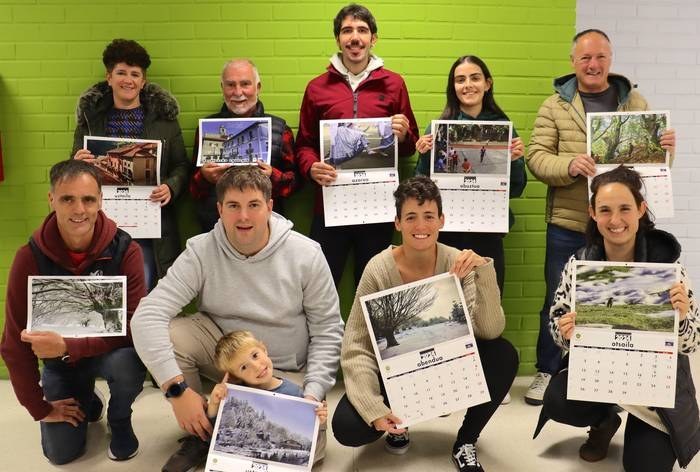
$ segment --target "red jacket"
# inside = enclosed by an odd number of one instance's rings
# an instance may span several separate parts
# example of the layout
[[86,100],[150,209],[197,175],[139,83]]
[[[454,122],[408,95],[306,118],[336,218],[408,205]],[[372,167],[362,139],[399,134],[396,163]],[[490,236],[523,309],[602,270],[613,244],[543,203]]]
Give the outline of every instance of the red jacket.
[[[27,324],[27,281],[29,275],[39,275],[37,264],[31,249],[27,243],[18,250],[11,268],[7,284],[6,311],[4,331],[0,347],[0,352],[8,368],[12,384],[18,400],[29,412],[36,421],[48,416],[52,408],[51,404],[44,400],[43,392],[39,382],[38,360],[31,348],[30,344],[21,341],[20,334]],[[77,267],[73,267],[67,248],[59,233],[54,212],[49,214],[41,226],[33,235],[34,241],[42,252],[54,262],[74,274],[79,275],[89,268],[115,237],[117,230],[116,224],[100,211],[97,217],[93,239],[88,250],[86,259]],[[120,274],[127,276],[127,316],[129,321],[140,300],[146,293],[142,253],[137,243],[132,240],[122,259]],[[83,358],[97,356],[121,347],[132,345],[129,324],[127,324],[127,337],[64,338],[71,361],[75,362]]]
[[[403,114],[409,119],[409,128],[406,139],[398,145],[399,156],[404,157],[414,154],[419,132],[411,107],[407,88],[401,76],[382,67],[371,71],[368,77],[362,81],[354,92],[346,80],[333,66],[329,65],[326,72],[310,81],[306,88],[300,111],[299,127],[295,147],[295,156],[300,173],[310,181],[309,174],[312,164],[319,161],[319,124],[320,120],[389,117],[396,114]],[[323,210],[321,186],[316,185],[315,213],[321,214]]]

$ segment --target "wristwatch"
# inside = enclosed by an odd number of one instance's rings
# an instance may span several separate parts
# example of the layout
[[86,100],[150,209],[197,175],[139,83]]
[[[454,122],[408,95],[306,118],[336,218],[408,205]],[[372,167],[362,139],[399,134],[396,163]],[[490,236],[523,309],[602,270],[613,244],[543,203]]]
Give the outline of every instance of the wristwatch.
[[176,398],[181,396],[188,387],[188,384],[184,380],[179,382],[171,384],[166,390],[165,394],[164,394],[166,398]]

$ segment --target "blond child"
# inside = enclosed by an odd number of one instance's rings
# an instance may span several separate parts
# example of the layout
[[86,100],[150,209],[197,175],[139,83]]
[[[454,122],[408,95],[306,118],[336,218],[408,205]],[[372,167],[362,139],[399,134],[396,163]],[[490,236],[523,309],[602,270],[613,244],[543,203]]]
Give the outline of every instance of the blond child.
[[[216,417],[221,402],[227,395],[226,382],[239,384],[245,386],[303,398],[303,391],[298,385],[286,379],[281,379],[274,376],[272,361],[268,356],[266,346],[248,331],[233,331],[221,337],[215,348],[215,360],[217,368],[225,373],[222,382],[216,385],[212,391],[208,404],[207,413],[210,418]],[[327,405],[325,400],[316,409],[316,413],[319,419],[321,428],[325,429],[327,417]]]

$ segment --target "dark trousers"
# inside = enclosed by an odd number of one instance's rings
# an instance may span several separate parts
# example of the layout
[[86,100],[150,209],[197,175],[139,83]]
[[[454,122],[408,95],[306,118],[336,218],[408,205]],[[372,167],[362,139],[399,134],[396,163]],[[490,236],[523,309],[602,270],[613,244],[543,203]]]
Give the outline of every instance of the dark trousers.
[[354,281],[357,286],[366,265],[371,258],[389,246],[392,239],[394,227],[394,223],[383,223],[329,227],[325,227],[325,222],[322,215],[314,215],[311,226],[310,237],[320,244],[331,271],[336,287],[339,285],[348,255],[352,249],[354,256]]
[[561,278],[561,274],[568,260],[577,250],[585,245],[585,237],[583,233],[569,230],[548,223],[546,237],[546,250],[544,267],[546,287],[545,299],[540,314],[540,323],[537,344],[537,358],[536,367],[537,371],[553,375],[560,370],[561,362],[561,350],[553,341],[549,328],[549,312],[553,301],[553,297]]
[[501,297],[503,297],[505,274],[505,261],[503,241],[504,234],[500,233],[457,232],[439,232],[438,241],[461,250],[468,249],[472,250],[482,257],[492,257],[497,277],[497,281],[500,291]]
[[[676,458],[669,435],[655,428],[631,414],[628,415],[624,436],[623,465],[626,472],[670,472],[673,468]],[[568,369],[559,373],[552,378],[545,392],[543,410],[549,418],[560,423],[578,427],[597,426],[608,414],[613,405],[604,403],[583,401],[567,400]]]
[[85,450],[88,423],[87,418],[93,406],[93,393],[96,376],[100,376],[107,381],[110,392],[107,417],[109,423],[130,420],[132,411],[131,406],[143,387],[146,370],[133,347],[125,347],[111,351],[100,356],[82,359],[73,366],[58,360],[46,360],[41,379],[44,395],[47,401],[74,398],[80,405],[81,410],[86,414],[86,419],[75,427],[66,422],[40,422],[41,440],[44,455],[55,465],[65,464],[79,457]]
[[[484,428],[498,407],[510,388],[517,372],[518,364],[517,352],[510,342],[502,338],[491,340],[477,340],[477,345],[491,399],[489,402],[471,407],[467,410],[462,425],[457,433],[456,446],[466,443],[475,443]],[[339,402],[332,419],[332,430],[339,443],[351,447],[356,447],[376,441],[384,434],[365,422],[352,405],[345,394]],[[380,377],[381,391],[386,405],[390,407],[385,390]]]

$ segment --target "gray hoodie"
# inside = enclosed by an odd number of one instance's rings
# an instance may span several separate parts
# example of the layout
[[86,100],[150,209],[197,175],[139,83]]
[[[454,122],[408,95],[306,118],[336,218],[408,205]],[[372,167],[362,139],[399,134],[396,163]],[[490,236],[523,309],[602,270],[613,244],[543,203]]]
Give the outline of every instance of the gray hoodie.
[[270,237],[267,245],[255,255],[248,257],[235,250],[227,239],[224,227],[219,219],[212,231],[193,237],[187,241],[186,248],[152,292],[142,299],[133,317],[131,326],[134,344],[143,362],[160,384],[182,373],[176,362],[168,331],[170,320],[182,312],[183,307],[196,298],[198,310],[210,316],[224,333],[242,329],[249,330],[266,345],[275,369],[298,371],[306,366],[304,392],[322,400],[335,381],[343,333],[338,298],[329,268],[319,245],[310,239],[292,230],[292,222],[273,212],[270,221]]

